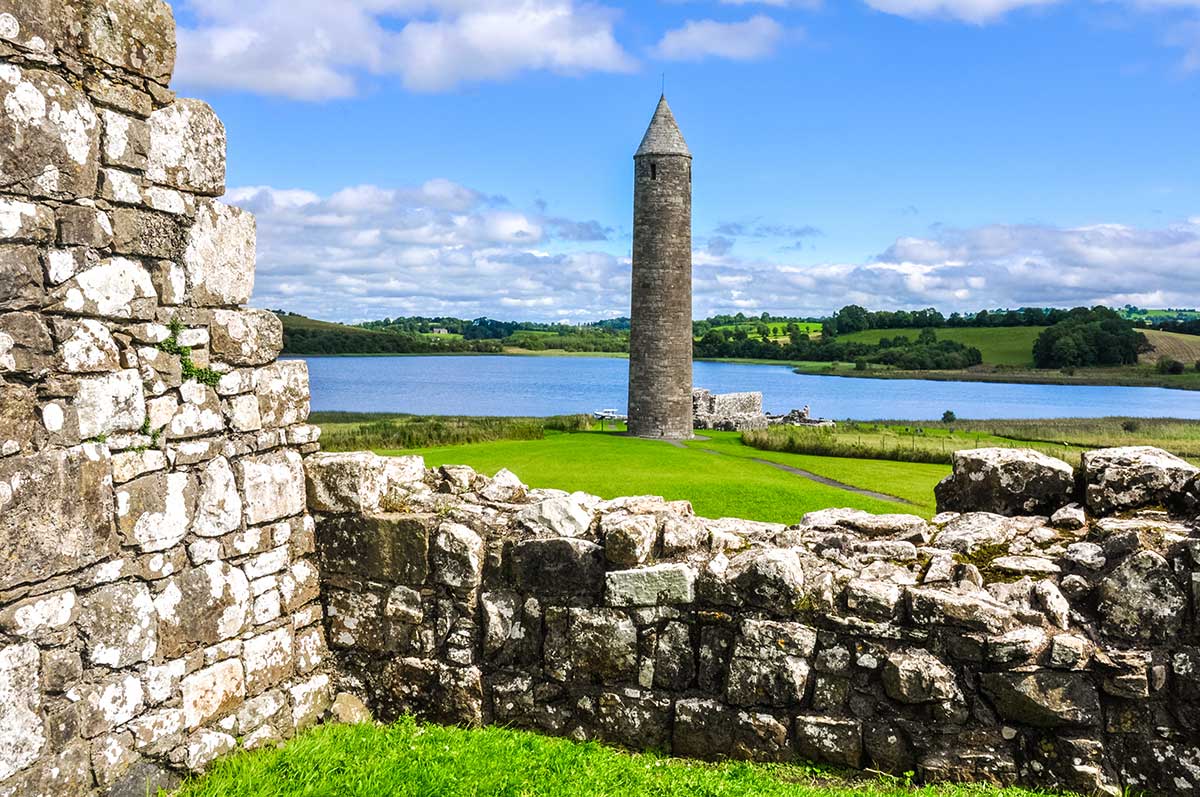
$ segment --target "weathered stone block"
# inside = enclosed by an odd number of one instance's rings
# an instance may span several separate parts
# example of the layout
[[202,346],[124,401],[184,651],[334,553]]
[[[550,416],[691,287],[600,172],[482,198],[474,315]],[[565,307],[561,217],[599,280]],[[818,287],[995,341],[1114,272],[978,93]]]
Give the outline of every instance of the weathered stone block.
[[803,700],[810,671],[808,660],[815,650],[816,631],[798,623],[746,620],[742,624],[730,665],[726,694],[729,703],[746,706],[755,705],[781,706],[797,704]]
[[110,330],[101,322],[90,319],[67,319],[53,319],[54,336],[58,343],[55,364],[58,369],[70,373],[104,373],[120,370],[119,351]]
[[255,695],[289,678],[295,670],[294,639],[292,629],[285,625],[265,634],[246,640],[243,650],[246,689],[248,694]]
[[283,348],[282,323],[273,313],[262,310],[215,310],[212,315],[211,334],[211,353],[216,360],[237,366],[250,365],[261,365],[272,362]]
[[189,472],[154,473],[122,485],[117,491],[117,524],[128,545],[137,545],[144,552],[166,551],[179,543],[187,532],[195,513],[197,492],[196,476]]
[[473,588],[479,585],[482,577],[484,546],[483,540],[471,529],[463,525],[452,523],[442,523],[434,537],[430,555],[434,581],[456,589]]
[[1050,515],[1071,502],[1075,488],[1074,470],[1067,463],[1031,449],[984,448],[955,452],[953,456],[953,473],[937,485],[935,491],[939,511],[988,512],[1009,516]]
[[240,659],[228,659],[186,677],[181,681],[182,703],[186,728],[191,729],[199,727],[212,719],[220,717],[229,712],[241,703],[245,694],[244,669]]
[[0,459],[0,588],[44,580],[58,573],[76,570],[115,552],[116,540],[111,528],[114,510],[110,460],[104,447],[87,445],[65,450],[49,450],[33,455]]
[[24,68],[12,63],[0,63],[0,103],[6,111],[0,115],[0,182],[7,190],[33,196],[67,199],[93,196],[96,187],[99,145],[99,122],[95,112],[84,94],[51,72]]
[[54,240],[55,230],[55,214],[49,207],[16,198],[2,197],[0,201],[0,240],[17,243],[46,243]]
[[0,244],[0,310],[20,310],[41,307],[44,297],[42,267],[37,248],[33,246]]
[[862,759],[863,747],[861,721],[817,715],[803,715],[796,718],[795,725],[796,746],[801,757],[809,761],[851,768],[860,768]]
[[88,657],[91,663],[118,669],[152,659],[157,649],[157,617],[150,591],[144,584],[136,582],[121,582],[100,587],[88,594],[83,601],[83,609],[79,619],[79,629],[85,640]]
[[232,469],[226,457],[217,457],[209,462],[200,472],[199,495],[192,531],[203,537],[218,537],[240,528],[243,508]]
[[172,439],[183,439],[217,434],[225,430],[225,422],[219,399],[214,389],[195,381],[187,381],[180,386],[180,396],[182,400],[167,428],[168,433]]
[[935,656],[925,651],[913,650],[892,653],[885,662],[882,677],[887,694],[893,699],[908,704],[962,700],[962,696],[953,671]]
[[345,649],[378,653],[387,649],[383,619],[384,600],[378,593],[369,591],[354,591],[332,588],[327,588],[324,592],[329,630],[329,641],[331,645]]
[[1009,720],[1040,727],[1082,726],[1097,725],[1101,720],[1100,701],[1094,685],[1085,674],[1055,671],[986,673],[981,676],[981,688],[989,696],[1000,715]]
[[535,594],[558,595],[598,595],[604,587],[604,548],[585,540],[570,538],[541,540],[528,540],[517,544],[514,549],[512,565],[514,581],[521,590]]
[[251,611],[252,599],[248,580],[242,571],[218,560],[173,576],[154,601],[160,622],[158,628],[160,651],[166,657],[178,656],[197,646],[209,645],[238,636],[247,626]]
[[1148,506],[1170,506],[1183,497],[1188,486],[1200,473],[1200,469],[1169,453],[1153,447],[1123,447],[1084,452],[1082,459],[1083,479],[1086,485],[1086,501],[1088,510],[1096,514],[1105,514]]
[[91,738],[111,730],[129,721],[143,710],[145,693],[140,679],[130,672],[117,674],[99,682],[88,683],[72,690],[67,696],[80,705],[80,732],[86,738]]
[[619,512],[604,516],[601,521],[601,532],[604,538],[605,552],[608,561],[618,566],[630,568],[638,566],[647,560],[653,550],[658,535],[658,519],[652,515],[635,515]]
[[422,585],[430,574],[429,557],[430,533],[439,521],[432,515],[383,514],[363,517],[352,516],[324,519],[316,525],[322,572],[344,574],[392,583]]
[[85,53],[110,65],[150,79],[164,86],[170,81],[175,61],[175,25],[170,6],[162,0],[106,0],[106,2],[87,4],[83,30],[82,48]]
[[170,105],[153,112],[150,117],[150,142],[146,174],[149,179],[166,186],[203,195],[220,196],[225,191],[225,163],[226,137],[225,128],[209,105],[199,100],[191,99],[180,99]]
[[587,533],[591,525],[593,512],[574,496],[556,496],[538,502],[520,511],[517,516],[518,521],[534,531],[557,537],[581,537]]
[[126,207],[116,207],[110,213],[113,251],[119,254],[167,260],[177,260],[182,250],[184,234],[176,217],[168,214]]
[[0,782],[5,780],[37,760],[46,742],[42,721],[39,713],[41,706],[41,695],[39,687],[39,657],[37,645],[29,643],[0,648]]
[[256,225],[252,214],[210,199],[198,201],[194,225],[188,230],[182,262],[191,287],[190,302],[198,306],[223,307],[241,305],[249,301],[254,285],[256,250]]
[[598,702],[598,720],[600,736],[606,741],[637,750],[664,750],[669,748],[670,732],[671,700],[667,697],[643,693],[633,694],[606,692],[600,695]]
[[696,571],[692,568],[681,564],[663,564],[654,566],[622,571],[613,571],[606,573],[606,599],[609,605],[621,607],[690,604],[695,600]]
[[85,793],[92,786],[92,772],[87,742],[73,741],[60,749],[55,748],[54,753],[0,787],[0,797],[56,797]]
[[34,389],[23,384],[0,381],[0,447],[11,448],[15,443],[16,451],[8,453],[30,452],[41,447],[40,443],[44,438],[43,427],[39,422],[37,393]]
[[53,290],[49,309],[66,313],[127,319],[147,319],[153,315],[157,297],[150,275],[140,262],[116,256],[82,272]]
[[1163,557],[1153,551],[1143,550],[1128,558],[1099,584],[1097,612],[1103,621],[1103,628],[1106,633],[1123,639],[1167,641],[1183,628],[1187,610],[1187,596],[1176,581],[1170,565]]
[[614,683],[633,680],[636,674],[637,662],[637,629],[631,620],[623,614],[609,609],[571,609],[569,613],[569,650],[571,674],[574,680],[588,681],[595,680],[605,683]]
[[673,753],[680,756],[708,759],[730,758],[760,761],[785,761],[791,758],[787,727],[771,714],[744,711],[731,708],[713,700],[690,698],[676,702]]
[[45,320],[40,314],[32,312],[13,312],[0,314],[0,373],[7,372],[34,374],[40,374],[50,367],[54,344]]
[[319,674],[295,686],[288,690],[292,701],[292,718],[294,727],[297,731],[305,729],[317,721],[330,705],[333,697],[329,677],[324,674]]
[[244,497],[244,517],[247,525],[255,525],[280,519],[301,513],[305,509],[304,476],[301,456],[294,450],[286,449],[255,456],[244,457],[238,460],[235,467]]
[[63,205],[56,210],[57,242],[64,246],[79,246],[97,248],[107,248],[112,242],[113,230],[110,218],[107,214],[90,205]]
[[739,600],[749,605],[788,615],[805,599],[804,574],[797,554],[790,550],[757,549],[736,555],[730,561],[726,577],[734,589]]
[[82,438],[87,439],[124,431],[135,431],[141,427],[145,419],[145,402],[141,377],[137,370],[128,369],[102,375],[86,377],[79,380],[78,393],[73,404],[79,419],[79,433]]
[[150,127],[144,119],[123,114],[107,108],[100,112],[103,131],[101,154],[102,161],[105,165],[138,171],[143,171],[146,167],[149,149]]
[[317,453],[305,459],[305,466],[308,508],[314,512],[331,513],[371,513],[378,510],[387,486],[386,460],[369,452],[360,452],[346,453]]
[[78,613],[78,603],[75,591],[70,590],[30,598],[11,605],[0,612],[0,630],[20,637],[33,638],[54,633],[70,625],[75,620]]

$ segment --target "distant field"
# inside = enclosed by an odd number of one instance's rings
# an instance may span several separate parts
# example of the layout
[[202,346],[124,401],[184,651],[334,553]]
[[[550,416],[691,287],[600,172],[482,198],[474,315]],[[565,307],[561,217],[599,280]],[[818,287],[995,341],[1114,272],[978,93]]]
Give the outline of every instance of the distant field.
[[[722,331],[744,331],[752,337],[757,338],[757,332],[758,322],[748,322],[737,324],[728,324],[715,326],[711,329]],[[790,340],[786,332],[788,322],[764,322],[772,331],[770,339],[777,342],[786,342]],[[794,322],[800,329],[811,337],[819,334],[822,329],[822,324],[818,322]],[[777,328],[779,333],[775,334]]]
[[[964,328],[939,328],[934,330],[939,340],[952,340],[980,349],[985,364],[1033,367],[1032,351],[1035,340],[1046,327],[968,327]],[[875,329],[838,336],[840,340],[855,341],[876,344],[883,338],[893,338],[902,334],[914,340],[920,333],[919,329]]]
[[1143,355],[1141,359],[1145,362],[1156,363],[1162,356],[1168,356],[1185,364],[1191,366],[1200,360],[1200,336],[1154,330],[1145,330],[1144,333],[1154,349],[1153,353]]

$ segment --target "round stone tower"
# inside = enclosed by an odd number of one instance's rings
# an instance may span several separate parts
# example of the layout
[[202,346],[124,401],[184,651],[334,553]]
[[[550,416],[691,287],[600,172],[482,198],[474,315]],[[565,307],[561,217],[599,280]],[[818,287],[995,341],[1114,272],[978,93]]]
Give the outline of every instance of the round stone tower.
[[643,437],[685,439],[693,436],[692,379],[692,292],[691,179],[692,157],[664,95],[635,156],[635,177],[629,390],[628,409],[630,434]]

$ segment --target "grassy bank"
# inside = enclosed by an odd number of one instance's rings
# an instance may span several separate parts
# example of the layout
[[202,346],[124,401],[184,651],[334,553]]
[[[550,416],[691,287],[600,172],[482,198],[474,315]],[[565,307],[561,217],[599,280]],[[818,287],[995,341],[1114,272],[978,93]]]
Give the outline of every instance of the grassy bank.
[[1091,386],[1156,387],[1183,390],[1200,390],[1200,372],[1192,371],[1177,375],[1159,374],[1155,366],[1148,364],[1109,368],[1079,368],[1066,371],[988,365],[962,370],[938,371],[913,371],[882,368],[874,368],[864,371],[856,370],[853,363],[789,363],[797,374],[862,378],[1026,384],[1043,384]]
[[406,719],[394,725],[325,726],[305,734],[279,748],[239,754],[218,761],[207,775],[186,783],[177,797],[296,797],[300,795],[337,795],[341,797],[493,797],[612,797],[616,795],[654,795],[658,797],[882,797],[889,795],[916,797],[1033,797],[1039,793],[1016,789],[951,785],[911,789],[905,782],[884,776],[871,778],[805,765],[708,764],[647,754],[633,755],[592,743],[582,744],[499,728],[472,730],[425,725]]
[[784,452],[816,456],[949,464],[954,451],[982,447],[1032,448],[1076,465],[1085,450],[1113,446],[1148,445],[1159,447],[1200,463],[1200,423],[1175,419],[1101,418],[1096,419],[997,420],[957,421],[953,423],[889,421],[874,423],[843,423],[835,429],[803,429],[780,427],[744,434],[744,441],[749,446],[771,452]]
[[327,451],[344,451],[390,449],[407,449],[434,446],[460,445],[505,440],[542,440],[547,431],[588,431],[595,424],[589,416],[558,416],[547,418],[387,415],[366,413],[326,412],[312,414],[310,421],[322,427],[322,448]]

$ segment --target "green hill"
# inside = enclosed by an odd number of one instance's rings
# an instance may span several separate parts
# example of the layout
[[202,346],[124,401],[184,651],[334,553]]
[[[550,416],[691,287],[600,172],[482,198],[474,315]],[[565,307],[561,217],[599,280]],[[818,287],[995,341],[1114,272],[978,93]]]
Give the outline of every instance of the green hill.
[[[1025,327],[981,327],[939,328],[934,330],[939,340],[951,340],[980,349],[985,364],[1033,367],[1032,349],[1036,338],[1047,327],[1029,326]],[[921,331],[916,329],[873,329],[839,336],[838,340],[877,343],[883,338],[892,338],[903,335],[914,341]]]

